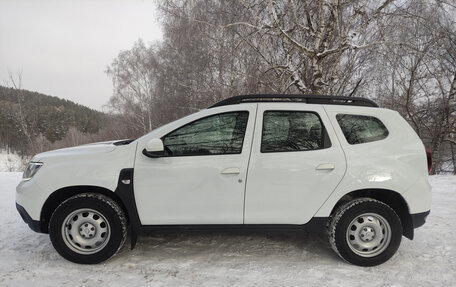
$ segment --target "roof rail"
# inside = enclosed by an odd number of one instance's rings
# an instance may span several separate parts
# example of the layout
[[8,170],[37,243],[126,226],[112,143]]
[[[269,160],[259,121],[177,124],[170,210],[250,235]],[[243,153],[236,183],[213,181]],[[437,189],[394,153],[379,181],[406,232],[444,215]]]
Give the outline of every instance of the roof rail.
[[357,97],[336,96],[322,95],[312,95],[290,94],[252,94],[250,95],[241,95],[228,98],[216,103],[208,108],[244,103],[261,102],[301,102],[311,104],[319,104],[342,105],[362,106],[371,107],[378,107],[377,103],[369,99]]

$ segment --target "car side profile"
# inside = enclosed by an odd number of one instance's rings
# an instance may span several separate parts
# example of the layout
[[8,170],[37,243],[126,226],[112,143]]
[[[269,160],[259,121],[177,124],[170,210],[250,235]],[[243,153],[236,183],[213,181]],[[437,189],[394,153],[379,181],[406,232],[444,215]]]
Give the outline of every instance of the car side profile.
[[147,230],[177,228],[293,228],[316,232],[327,230],[330,244],[336,253],[347,262],[361,266],[374,266],[385,262],[395,254],[403,236],[413,240],[414,229],[424,224],[431,207],[431,188],[427,180],[432,161],[421,140],[407,122],[395,111],[380,108],[369,99],[350,97],[287,95],[248,95],[228,98],[210,107],[163,126],[137,139],[98,143],[46,152],[34,156],[17,188],[16,206],[24,221],[36,232],[49,233],[53,246],[66,259],[76,263],[93,264],[107,260],[121,248],[129,234],[133,249],[138,234]]

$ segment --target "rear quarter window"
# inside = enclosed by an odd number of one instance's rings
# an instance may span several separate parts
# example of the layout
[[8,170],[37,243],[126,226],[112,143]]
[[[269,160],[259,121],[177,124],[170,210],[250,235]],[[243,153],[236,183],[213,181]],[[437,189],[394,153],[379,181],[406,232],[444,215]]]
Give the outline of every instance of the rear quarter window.
[[389,132],[385,126],[378,118],[371,116],[358,115],[344,114],[339,114],[335,116],[348,143],[353,145],[358,144],[370,142],[377,141],[384,139],[388,136]]

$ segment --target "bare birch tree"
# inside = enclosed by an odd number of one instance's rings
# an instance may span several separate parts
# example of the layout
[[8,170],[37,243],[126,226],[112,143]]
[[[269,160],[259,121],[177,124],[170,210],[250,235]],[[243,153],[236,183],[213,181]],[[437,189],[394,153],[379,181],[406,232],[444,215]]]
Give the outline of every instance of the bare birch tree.
[[121,113],[126,116],[130,124],[130,128],[135,131],[134,134],[143,134],[150,131],[157,124],[152,109],[156,93],[155,94],[157,60],[153,46],[146,47],[142,40],[138,40],[131,50],[122,51],[107,69],[106,72],[112,79],[114,89],[113,94],[108,104],[112,109]]
[[[260,54],[266,63],[266,71],[273,71],[278,76],[286,75],[288,80],[279,90],[283,92],[288,91],[292,86],[297,91],[304,93],[328,93],[340,91],[345,91],[347,75],[351,78],[360,67],[359,52],[383,43],[378,38],[385,15],[395,10],[394,0],[374,1],[365,0],[361,1],[325,0],[319,1],[269,1],[241,1],[242,10],[235,21],[219,25],[222,29],[239,29],[240,25],[245,28],[239,31],[243,37],[244,41]],[[204,24],[214,25],[214,23],[204,17],[195,20]],[[225,4],[228,14],[232,8],[229,4]]]

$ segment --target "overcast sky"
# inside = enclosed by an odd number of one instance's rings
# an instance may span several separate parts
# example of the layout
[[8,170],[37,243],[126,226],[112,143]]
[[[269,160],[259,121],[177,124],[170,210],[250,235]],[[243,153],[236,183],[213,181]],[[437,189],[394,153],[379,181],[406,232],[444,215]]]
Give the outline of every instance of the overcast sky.
[[129,0],[117,1],[63,0],[59,1],[41,0],[0,0],[0,85],[6,85],[8,81],[8,71],[22,74],[22,87],[25,89],[63,98],[100,110],[105,105],[112,93],[112,83],[104,71],[120,51],[131,48],[137,39],[142,38],[146,44],[161,39],[160,27],[156,17],[154,1]]

